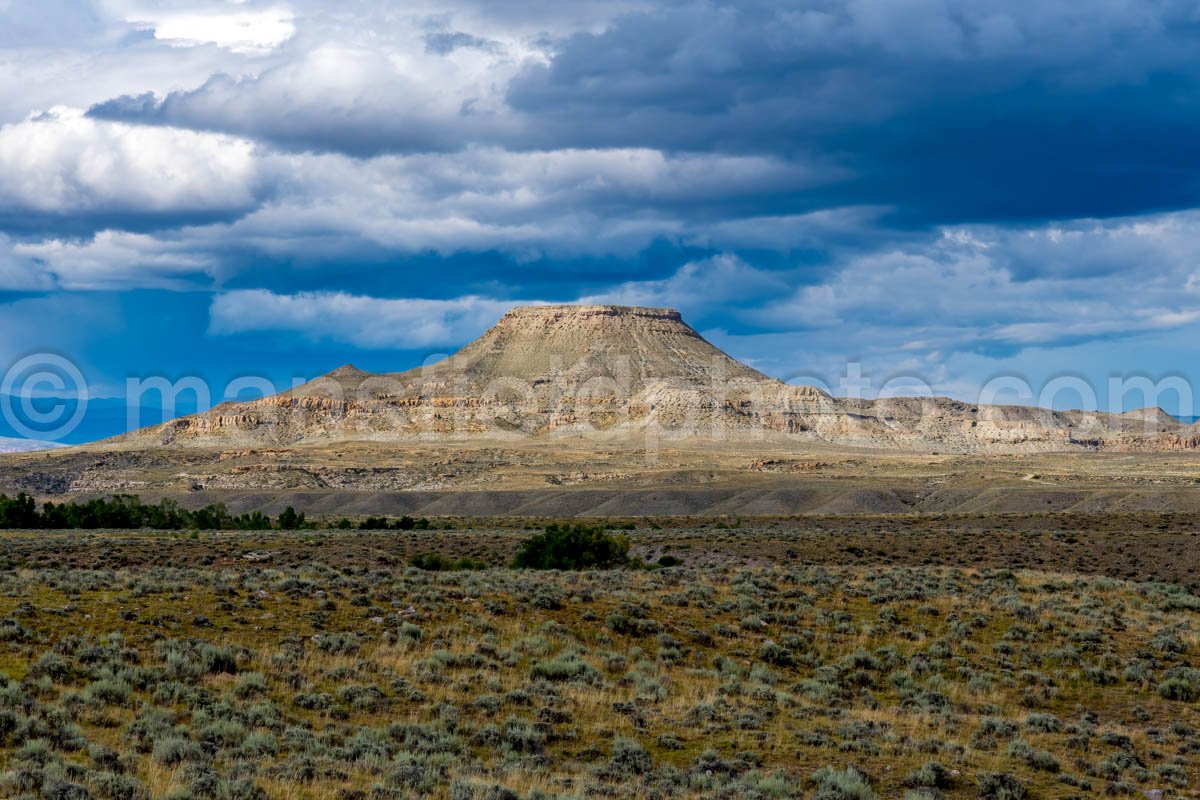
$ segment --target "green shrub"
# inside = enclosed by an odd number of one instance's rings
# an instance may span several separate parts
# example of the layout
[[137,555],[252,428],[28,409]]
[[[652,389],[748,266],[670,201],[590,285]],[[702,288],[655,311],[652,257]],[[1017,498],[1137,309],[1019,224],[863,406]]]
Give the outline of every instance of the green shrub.
[[1025,800],[1028,796],[1028,789],[1015,777],[1007,773],[984,772],[977,775],[977,782],[980,800]]
[[400,626],[396,634],[397,643],[406,646],[411,646],[416,644],[421,641],[422,635],[421,628],[409,622],[403,622]]
[[782,667],[788,667],[795,666],[796,662],[795,658],[792,653],[785,648],[771,641],[767,641],[762,644],[759,649],[758,654],[759,659],[769,664]]
[[172,735],[154,742],[153,749],[153,756],[156,761],[167,766],[174,766],[185,762],[202,760],[204,755],[201,746],[197,743],[178,735]]
[[1026,718],[1025,725],[1028,730],[1046,733],[1056,733],[1062,731],[1062,722],[1055,715],[1044,713],[1032,713]]
[[1188,702],[1194,702],[1200,695],[1200,691],[1193,682],[1181,677],[1171,677],[1160,683],[1158,687],[1158,692],[1164,699]]
[[89,684],[85,689],[85,694],[90,698],[102,704],[117,705],[124,705],[129,702],[132,690],[129,684],[119,680],[109,679],[102,679]]
[[591,683],[599,679],[599,673],[592,667],[573,654],[547,661],[538,661],[531,668],[531,677],[554,681],[581,681]]
[[908,773],[905,779],[905,784],[911,787],[926,788],[948,788],[953,785],[954,779],[949,769],[936,762],[930,761],[921,767]]
[[466,557],[461,558],[453,561],[443,555],[435,553],[422,553],[411,557],[410,565],[419,569],[438,572],[455,571],[480,570],[486,569],[488,565],[483,562]]
[[873,788],[869,779],[862,771],[852,766],[841,770],[826,766],[811,776],[817,787],[816,800],[878,800],[878,795]]
[[278,527],[283,530],[294,530],[305,527],[306,522],[304,512],[297,513],[292,506],[288,506],[279,516],[278,521]]
[[607,770],[610,774],[619,776],[628,775],[641,775],[650,772],[653,767],[651,756],[641,744],[635,740],[622,737],[617,737],[614,744],[613,754],[608,765]]
[[95,774],[92,779],[102,797],[111,798],[115,800],[150,800],[150,791],[134,777],[122,774],[109,772],[101,772]]
[[256,696],[265,694],[267,688],[266,679],[264,675],[258,672],[248,672],[240,676],[234,690],[236,696],[243,699],[247,699]]
[[[422,531],[431,529],[434,525],[426,518],[415,518],[405,515],[397,519],[392,520],[386,517],[369,517],[359,523],[357,527],[361,530],[401,530],[405,531],[418,530]],[[349,524],[347,520],[347,528]]]
[[1008,749],[1009,756],[1019,760],[1034,768],[1049,772],[1059,772],[1061,768],[1056,758],[1049,752],[1036,750],[1028,743],[1020,739],[1011,742]]
[[572,570],[619,567],[631,563],[628,554],[629,542],[626,536],[608,534],[603,527],[595,527],[582,524],[570,525],[551,524],[547,526],[544,533],[532,537],[524,541],[513,562],[513,566],[518,568]]

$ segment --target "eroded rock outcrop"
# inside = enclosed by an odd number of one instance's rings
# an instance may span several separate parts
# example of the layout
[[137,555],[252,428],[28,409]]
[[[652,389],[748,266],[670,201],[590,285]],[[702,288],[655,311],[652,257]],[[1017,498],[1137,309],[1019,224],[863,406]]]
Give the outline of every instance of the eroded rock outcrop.
[[602,305],[516,307],[483,335],[441,363],[405,372],[374,375],[348,365],[290,391],[252,402],[223,404],[204,414],[179,419],[114,440],[118,446],[280,446],[346,440],[410,442],[489,438],[496,440],[585,436],[597,439],[638,436],[736,441],[773,440],[825,441],[854,447],[984,453],[1106,449],[1167,451],[1200,446],[1200,428],[1182,425],[1156,409],[1126,414],[1105,414],[1013,406],[978,406],[943,398],[898,398],[876,401],[837,399],[815,388],[785,384],[729,357],[689,327],[676,310]]

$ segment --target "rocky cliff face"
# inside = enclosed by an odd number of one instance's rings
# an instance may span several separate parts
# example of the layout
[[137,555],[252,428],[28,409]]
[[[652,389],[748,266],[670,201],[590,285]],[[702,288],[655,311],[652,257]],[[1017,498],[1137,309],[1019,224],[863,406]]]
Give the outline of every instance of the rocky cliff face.
[[722,353],[683,321],[677,310],[604,305],[516,307],[483,335],[446,360],[425,368],[390,374],[368,374],[349,365],[291,391],[253,402],[229,404],[113,440],[116,446],[278,446],[351,440],[390,442],[537,439],[582,435],[597,440],[642,437],[727,441],[824,441],[858,447],[957,452],[1022,452],[1083,449],[1154,450],[1193,449],[1200,443],[1200,431],[1156,413],[1116,415],[1020,407],[974,406],[946,399],[838,400],[812,387],[790,386],[766,376]]

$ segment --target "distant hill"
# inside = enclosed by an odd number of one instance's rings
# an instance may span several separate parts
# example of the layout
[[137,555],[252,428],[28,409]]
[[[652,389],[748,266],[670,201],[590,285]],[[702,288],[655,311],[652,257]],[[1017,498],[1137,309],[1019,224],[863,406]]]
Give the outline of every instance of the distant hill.
[[42,495],[131,493],[174,498],[190,507],[224,501],[232,510],[280,512],[289,505],[315,514],[525,515],[938,513],[1160,510],[1200,511],[1200,430],[1153,408],[1117,414],[969,404],[945,398],[846,399],[772,379],[722,353],[670,309],[591,305],[518,307],[452,357],[430,366],[398,373],[372,374],[347,365],[290,391],[248,402],[232,402],[85,446],[0,456],[0,491]]
[[0,437],[0,453],[17,453],[30,452],[54,449],[66,446],[58,443],[10,437]]
[[400,373],[374,374],[347,365],[291,391],[248,402],[222,404],[207,412],[166,422],[107,442],[107,447],[286,447],[350,441],[421,442],[548,440],[581,436],[603,442],[650,434],[668,438],[727,442],[746,441],[825,442],[846,446],[918,452],[1004,453],[1070,450],[1187,450],[1200,445],[1200,431],[1155,409],[1119,414],[971,404],[944,398],[838,399],[812,387],[788,385],[764,375],[719,351],[671,309],[600,305],[551,305],[514,308],[487,332],[441,363]]

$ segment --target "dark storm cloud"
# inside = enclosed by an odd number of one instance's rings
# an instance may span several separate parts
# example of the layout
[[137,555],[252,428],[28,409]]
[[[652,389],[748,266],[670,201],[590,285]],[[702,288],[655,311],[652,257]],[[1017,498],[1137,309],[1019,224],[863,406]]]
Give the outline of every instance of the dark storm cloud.
[[846,131],[825,146],[848,149],[856,176],[836,193],[845,203],[871,201],[896,205],[900,222],[919,225],[985,220],[1027,221],[1115,216],[1191,207],[1200,199],[1200,151],[1194,146],[1200,133],[1200,95],[1192,78],[1151,78],[1141,87],[1112,87],[1080,93],[1035,81],[996,95],[919,109],[868,130]]
[[599,146],[626,145],[784,154],[800,149],[839,158],[854,176],[820,195],[825,202],[894,204],[908,224],[970,220],[1114,215],[1190,206],[1200,195],[1200,105],[1197,15],[1193,4],[1151,2],[1133,3],[892,3],[843,2],[805,5],[751,4],[695,6],[626,16],[601,33],[578,33],[561,42],[553,61],[528,67],[511,82],[507,97],[514,108],[538,119],[545,143]]

